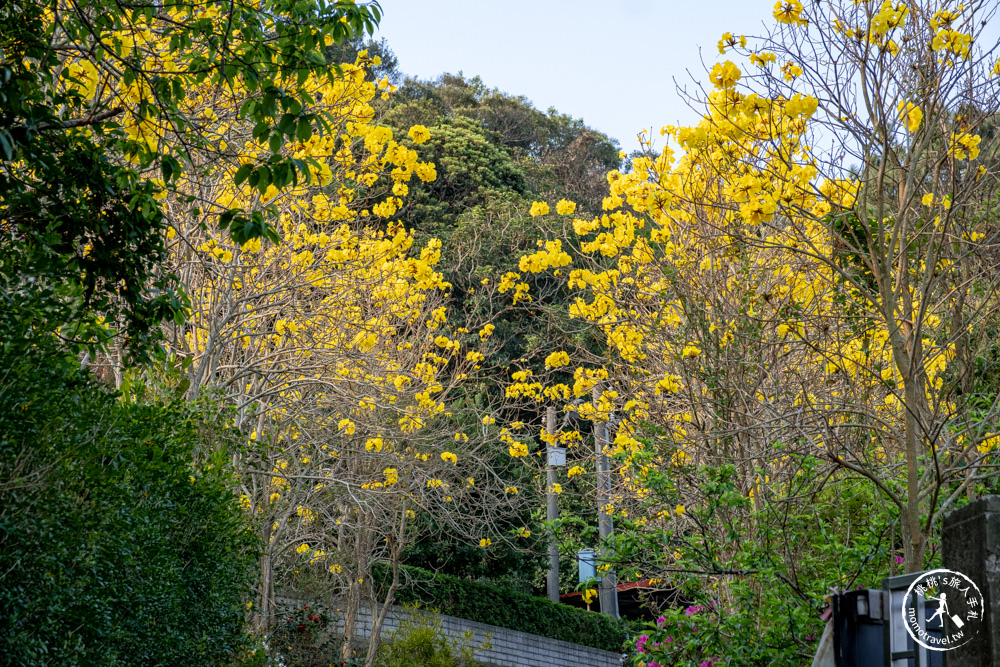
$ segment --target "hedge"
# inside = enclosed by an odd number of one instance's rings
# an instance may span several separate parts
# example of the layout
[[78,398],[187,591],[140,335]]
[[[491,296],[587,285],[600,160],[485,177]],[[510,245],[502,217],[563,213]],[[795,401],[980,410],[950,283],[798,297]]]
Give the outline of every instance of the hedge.
[[[402,566],[408,584],[397,590],[395,597],[396,603],[415,604],[466,620],[479,622],[609,651],[620,653],[627,636],[623,622],[608,616],[553,602],[548,599],[505,590],[495,586],[448,575],[436,574],[416,567]],[[373,573],[376,580],[385,584],[389,576],[388,567],[382,567]]]
[[[204,445],[204,417],[179,400],[169,404],[140,404],[120,397],[88,378],[74,358],[68,365],[37,349],[47,344],[42,333],[35,347],[8,354],[0,343],[0,664],[27,667],[93,667],[223,665],[245,644],[243,603],[249,597],[258,545],[235,498],[221,449],[213,468],[193,465],[193,447]],[[0,341],[6,333],[0,313]]]

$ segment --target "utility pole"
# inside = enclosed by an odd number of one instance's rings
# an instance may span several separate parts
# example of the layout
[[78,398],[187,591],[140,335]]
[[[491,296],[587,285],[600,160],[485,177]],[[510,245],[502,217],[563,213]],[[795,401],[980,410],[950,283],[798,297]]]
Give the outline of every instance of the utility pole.
[[[547,441],[546,446],[547,474],[547,497],[546,518],[550,523],[558,520],[558,495],[554,491],[554,485],[557,481],[557,477],[553,443]],[[559,602],[559,548],[556,534],[554,530],[550,534],[548,547],[549,565],[546,588],[549,599],[555,602]],[[556,432],[556,410],[555,406],[548,406],[546,413],[546,432],[550,437]]]
[[[610,415],[596,415],[604,421],[593,421],[594,435],[599,537],[602,543],[606,542],[613,534],[612,518],[606,511],[611,489],[611,479],[610,466],[604,450],[609,440],[608,424]],[[599,600],[602,613],[618,618],[617,578],[613,568],[609,567],[602,574],[599,592]],[[592,403],[596,411],[602,392],[599,383],[592,389]],[[599,554],[599,561],[603,561],[602,565],[608,564],[610,555],[607,548],[602,544]]]

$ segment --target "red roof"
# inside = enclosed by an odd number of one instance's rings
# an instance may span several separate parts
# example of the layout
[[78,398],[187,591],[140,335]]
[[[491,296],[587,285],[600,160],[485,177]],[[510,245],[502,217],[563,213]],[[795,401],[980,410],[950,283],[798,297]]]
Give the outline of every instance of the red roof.
[[[640,588],[644,588],[653,589],[658,587],[651,584],[651,580],[649,579],[632,582],[627,582],[619,583],[616,588],[618,592]],[[560,595],[561,598],[569,597],[582,596],[583,592],[581,590]]]

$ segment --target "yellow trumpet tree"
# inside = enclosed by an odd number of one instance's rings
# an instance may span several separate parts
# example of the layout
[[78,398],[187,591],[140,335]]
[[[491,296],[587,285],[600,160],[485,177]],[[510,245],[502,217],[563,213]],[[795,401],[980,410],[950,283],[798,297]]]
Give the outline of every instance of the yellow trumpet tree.
[[[259,628],[273,626],[276,586],[294,587],[296,571],[325,571],[331,592],[346,598],[347,656],[357,611],[367,597],[380,624],[400,582],[398,566],[404,547],[418,536],[414,520],[423,511],[476,543],[497,532],[496,521],[520,501],[498,468],[487,467],[490,405],[470,406],[464,393],[491,350],[490,330],[471,322],[459,330],[447,325],[447,285],[437,267],[441,244],[433,239],[417,250],[407,229],[385,223],[400,207],[412,181],[435,179],[435,165],[421,160],[414,148],[428,139],[428,130],[415,125],[404,139],[378,123],[372,102],[393,92],[388,81],[365,81],[365,70],[378,63],[361,52],[356,63],[325,63],[325,46],[371,28],[381,15],[376,4],[262,2],[154,3],[123,9],[68,1],[36,8],[58,66],[51,74],[63,130],[89,135],[154,195],[156,225],[162,225],[166,259],[153,273],[185,291],[188,302],[163,329],[167,358],[183,370],[183,390],[192,401],[205,392],[236,404],[236,424],[250,444],[232,461],[244,478],[242,501],[262,536],[261,573],[255,609]],[[125,366],[117,348],[97,362],[111,366],[119,383]],[[389,590],[373,587],[373,566],[390,565]],[[378,647],[377,631],[367,653],[370,664]]]
[[[559,270],[580,294],[570,315],[600,328],[608,349],[602,365],[619,419],[617,444],[624,451],[644,449],[639,440],[663,442],[646,466],[729,461],[739,468],[742,492],[760,508],[762,488],[796,474],[785,455],[810,449],[834,467],[869,479],[900,515],[907,571],[920,570],[939,515],[993,474],[992,455],[999,412],[995,391],[976,383],[973,360],[986,349],[996,305],[996,274],[989,261],[998,233],[987,213],[997,197],[996,148],[976,132],[995,118],[1000,91],[994,45],[978,43],[981,22],[996,6],[979,2],[952,8],[931,3],[834,3],[822,4],[777,3],[777,28],[764,37],[722,38],[719,51],[746,59],[742,66],[727,59],[711,68],[703,118],[695,127],[664,127],[671,144],[634,162],[631,173],[610,172],[606,215],[574,221],[579,257],[571,267],[553,260],[551,247],[525,258],[524,272]],[[605,410],[581,404],[577,409],[603,415]]]
[[[190,398],[210,389],[237,403],[237,425],[249,438],[248,452],[235,464],[244,472],[243,502],[260,531],[264,546],[256,607],[261,628],[273,626],[277,591],[294,592],[298,574],[323,572],[327,592],[342,600],[345,624],[344,659],[350,656],[359,609],[371,604],[377,630],[381,626],[400,581],[399,565],[405,548],[418,536],[417,516],[424,512],[474,543],[496,533],[495,521],[517,508],[520,498],[506,492],[505,470],[488,465],[490,436],[480,422],[487,405],[471,411],[465,393],[492,349],[489,327],[454,328],[448,324],[447,298],[451,288],[437,268],[442,243],[434,239],[415,251],[411,232],[387,221],[401,206],[411,179],[433,180],[435,165],[421,161],[414,147],[427,140],[428,130],[416,125],[402,141],[377,122],[372,102],[392,90],[387,81],[365,81],[365,67],[376,64],[363,51],[355,64],[340,64],[341,73],[331,79],[308,78],[297,84],[315,103],[302,111],[324,119],[325,132],[283,144],[278,154],[306,165],[310,179],[283,187],[252,182],[254,171],[243,168],[270,150],[208,90],[198,91],[201,116],[213,118],[220,141],[238,151],[238,163],[209,164],[197,179],[177,178],[177,192],[164,199],[170,225],[171,270],[179,276],[192,303],[185,323],[167,328],[169,351],[185,366]],[[231,210],[276,216],[276,236],[237,242],[210,223],[216,214]],[[389,584],[377,587],[375,574],[379,563],[390,566]],[[372,634],[366,657],[370,665],[378,648],[378,631]]]

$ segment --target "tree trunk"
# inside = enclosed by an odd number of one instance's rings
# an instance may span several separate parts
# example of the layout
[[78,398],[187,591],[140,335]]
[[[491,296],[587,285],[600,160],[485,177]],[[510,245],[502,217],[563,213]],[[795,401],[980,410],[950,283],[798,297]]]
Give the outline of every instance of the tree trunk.
[[372,602],[372,630],[365,662],[365,667],[373,667],[381,644],[381,631],[388,614],[394,601],[394,595],[399,583],[399,557],[393,559],[393,575],[391,584],[384,600],[377,614],[375,612],[374,598]]
[[[272,561],[268,549],[265,549],[260,558],[260,571],[259,596],[258,602],[259,606],[258,614],[257,629],[264,632],[268,631],[274,624],[275,607],[273,573]],[[270,533],[269,526],[265,532]],[[265,534],[265,540],[269,537]]]
[[347,661],[351,658],[353,637],[356,629],[357,616],[360,605],[360,586],[359,582],[355,580],[348,586],[347,598],[344,613],[344,637],[341,647],[340,656],[341,660]]
[[904,423],[905,454],[907,470],[907,492],[905,516],[902,523],[907,574],[922,571],[926,544],[921,525],[921,516],[919,503],[920,489],[919,477],[920,435],[919,431],[918,404],[916,381],[912,378],[904,381],[905,412]]

